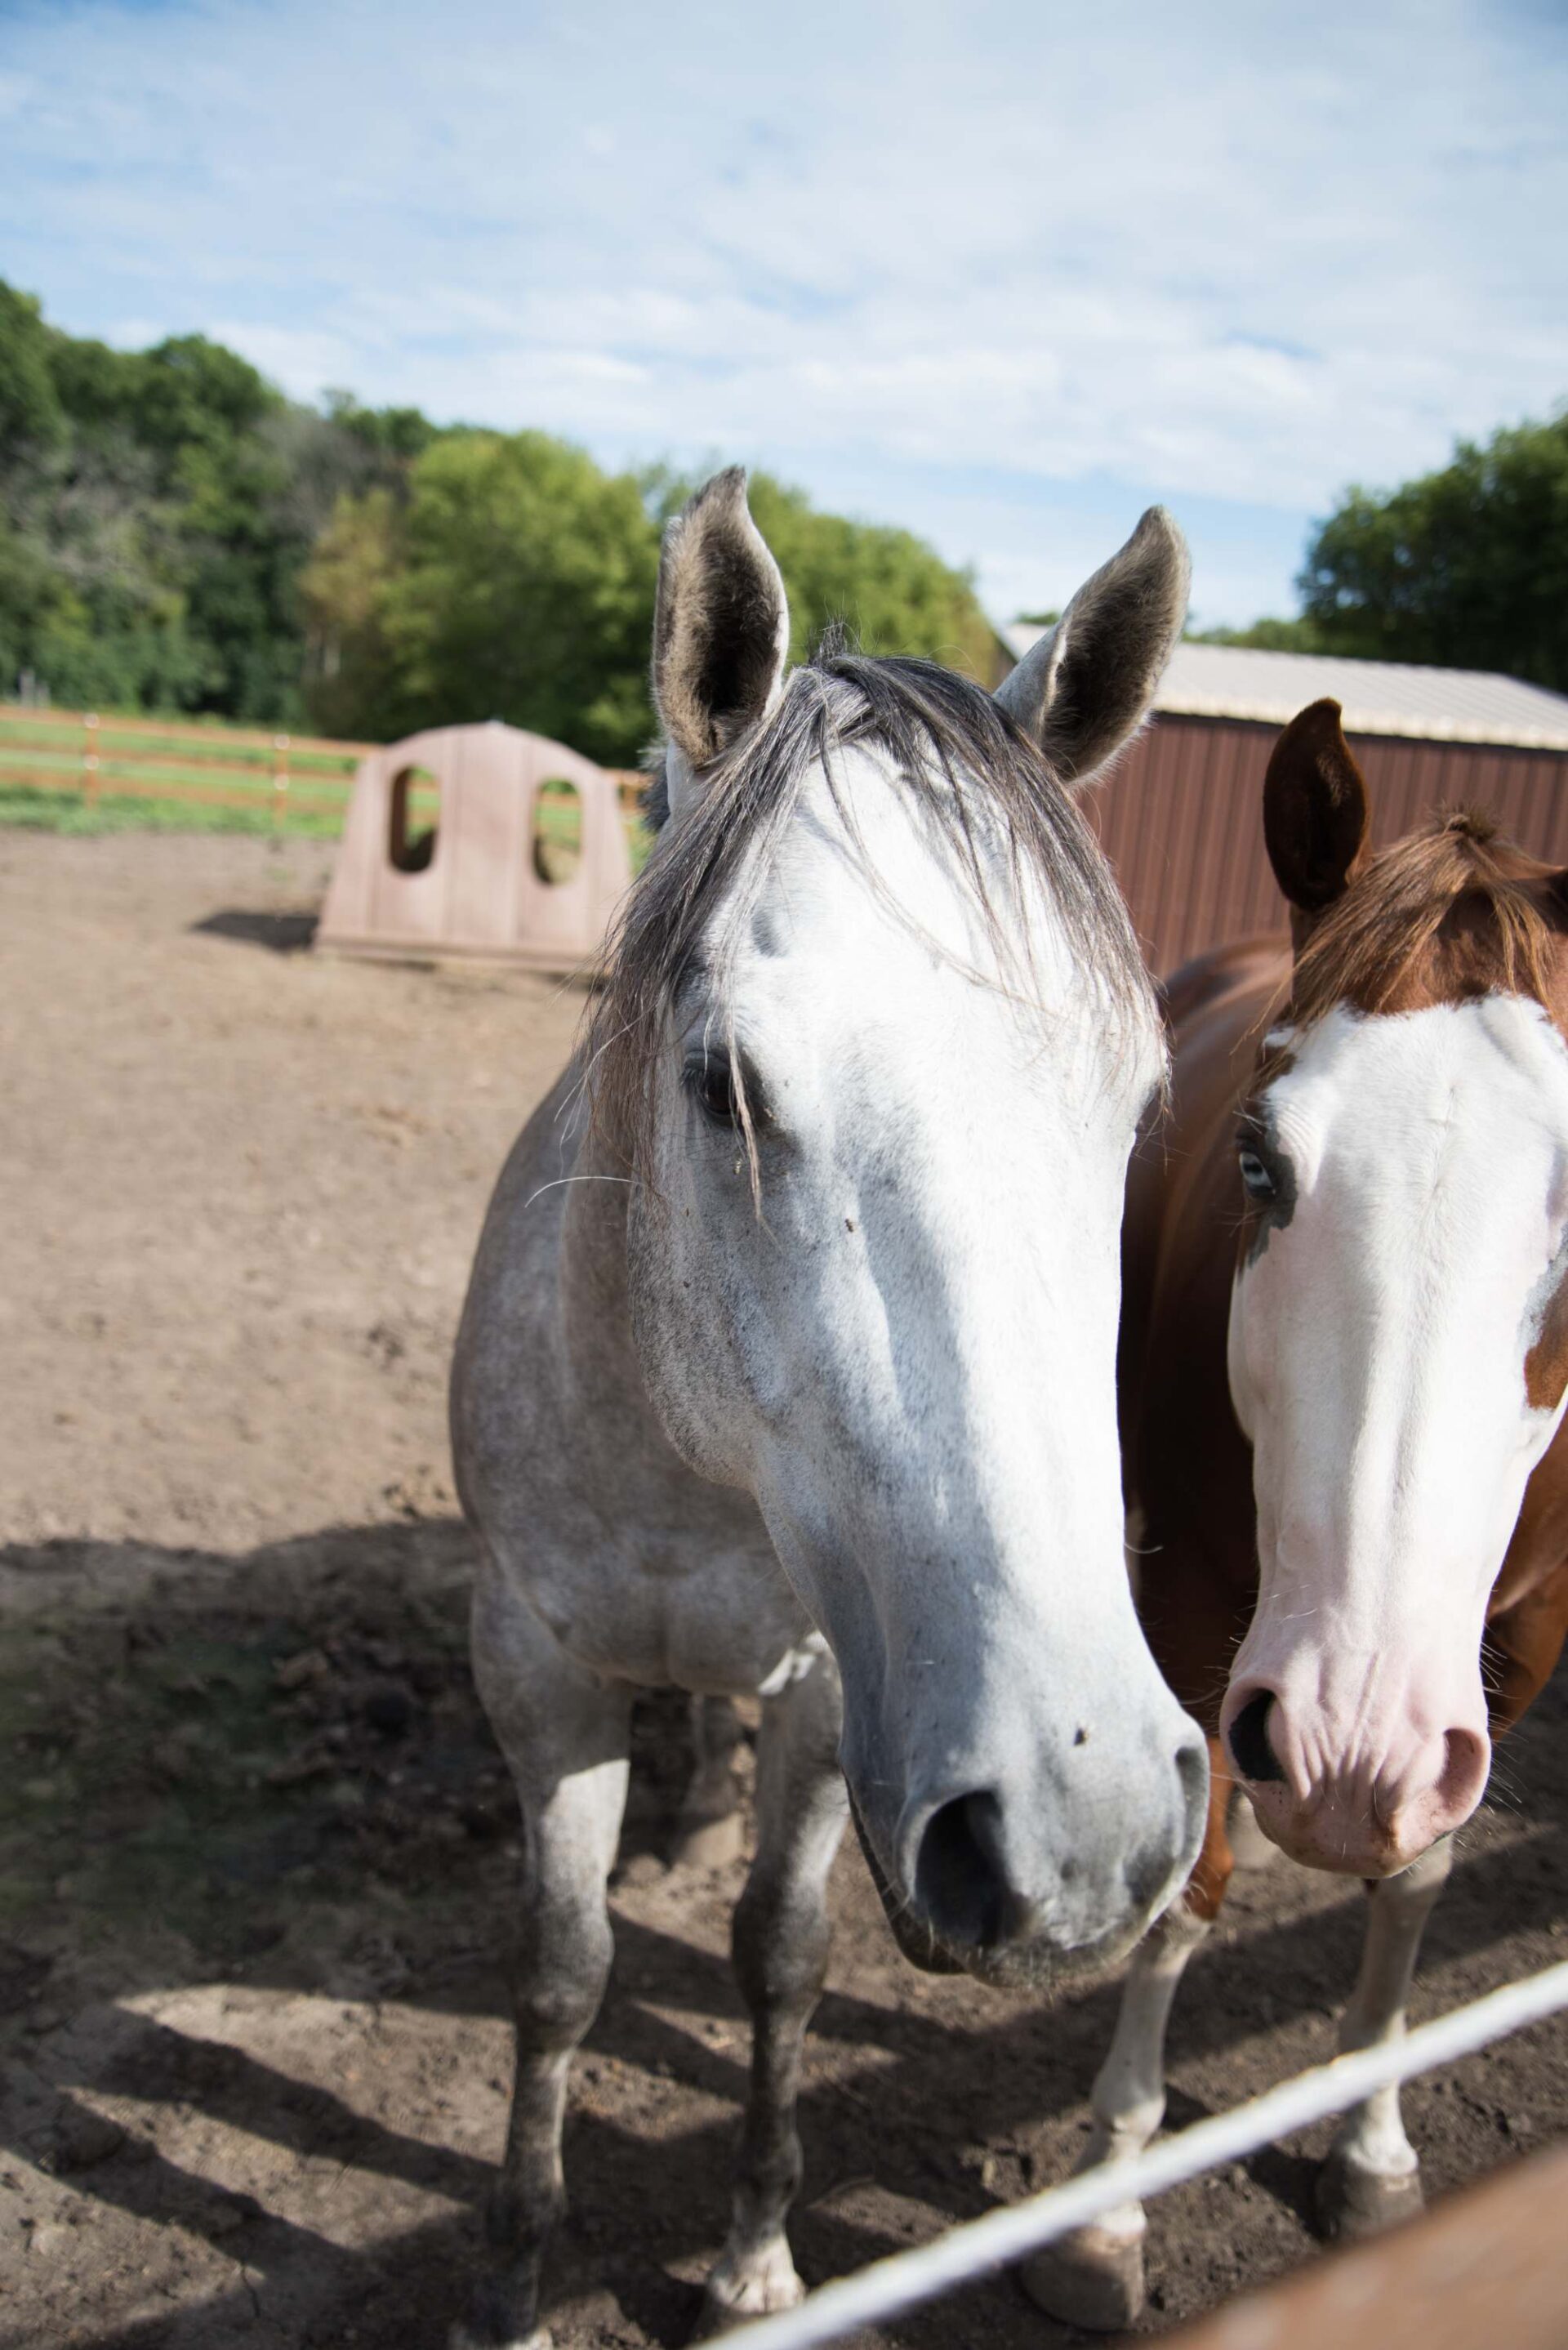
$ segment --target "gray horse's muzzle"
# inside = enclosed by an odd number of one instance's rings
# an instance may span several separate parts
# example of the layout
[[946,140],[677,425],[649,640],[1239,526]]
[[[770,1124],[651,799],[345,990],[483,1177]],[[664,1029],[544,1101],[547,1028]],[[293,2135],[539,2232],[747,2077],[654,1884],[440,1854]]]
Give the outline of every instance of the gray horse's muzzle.
[[1127,1768],[1122,1785],[1076,1793],[1044,1774],[1033,1800],[982,1788],[906,1805],[892,1830],[897,1868],[888,1867],[848,1771],[852,1814],[890,1927],[905,1955],[929,1972],[965,1971],[997,1987],[1043,1989],[1095,1971],[1121,1957],[1182,1888],[1201,1844],[1208,1802],[1209,1765],[1204,1741],[1194,1724],[1179,1715],[1181,1729],[1160,1751],[1152,1733],[1139,1768]]

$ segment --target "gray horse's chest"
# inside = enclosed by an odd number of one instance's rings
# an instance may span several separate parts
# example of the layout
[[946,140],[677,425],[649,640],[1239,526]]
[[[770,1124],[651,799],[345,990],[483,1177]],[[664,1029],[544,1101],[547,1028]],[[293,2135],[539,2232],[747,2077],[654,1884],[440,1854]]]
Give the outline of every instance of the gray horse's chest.
[[649,1686],[672,1685],[700,1695],[771,1694],[808,1667],[824,1645],[793,1595],[760,1528],[756,1543],[714,1542],[711,1529],[685,1528],[667,1535],[645,1534],[584,1557],[535,1550],[524,1575],[526,1596],[570,1655],[593,1671]]

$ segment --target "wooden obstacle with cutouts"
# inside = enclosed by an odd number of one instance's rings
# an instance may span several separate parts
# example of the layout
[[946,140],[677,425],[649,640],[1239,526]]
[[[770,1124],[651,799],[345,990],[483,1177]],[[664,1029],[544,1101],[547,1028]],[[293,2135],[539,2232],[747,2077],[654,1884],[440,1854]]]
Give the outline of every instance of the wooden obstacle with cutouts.
[[389,958],[470,957],[565,972],[593,964],[631,872],[622,807],[623,780],[549,739],[493,722],[426,732],[369,754],[358,769],[316,943],[333,953]]

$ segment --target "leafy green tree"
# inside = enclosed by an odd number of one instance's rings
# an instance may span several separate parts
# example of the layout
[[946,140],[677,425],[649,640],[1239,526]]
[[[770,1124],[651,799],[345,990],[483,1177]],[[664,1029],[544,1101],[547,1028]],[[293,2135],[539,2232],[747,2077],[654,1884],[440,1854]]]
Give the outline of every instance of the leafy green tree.
[[646,681],[658,546],[634,478],[605,475],[586,453],[538,432],[458,434],[430,448],[413,465],[403,529],[407,563],[387,597],[385,624],[410,708],[422,719],[462,694],[471,715],[507,718],[572,743],[590,756],[621,761],[637,757],[651,725]]
[[[636,759],[654,727],[646,682],[660,525],[693,485],[662,467],[638,478],[605,475],[584,453],[544,434],[458,432],[426,448],[409,473],[406,504],[378,494],[341,498],[304,577],[311,619],[310,707],[319,725],[369,736],[491,714],[548,733],[613,764]],[[996,672],[996,644],[969,582],[909,534],[816,513],[803,494],[759,474],[751,483],[752,511],[781,565],[790,599],[796,659],[832,624],[843,622],[867,650],[929,653],[988,680]]]
[[751,481],[750,501],[754,519],[778,560],[791,604],[793,652],[797,659],[832,623],[842,623],[865,652],[925,655],[990,683],[996,678],[998,660],[995,634],[975,598],[971,574],[951,568],[914,535],[895,527],[857,522],[815,510],[805,494],[760,473]]
[[1504,671],[1559,691],[1568,691],[1568,415],[1567,411],[1551,421],[1501,430],[1483,445],[1461,442],[1449,465],[1383,494],[1355,488],[1316,532],[1298,582],[1305,619],[1318,631],[1324,650],[1383,659]]
[[409,409],[377,413],[340,395],[321,412],[288,402],[241,357],[200,336],[169,338],[148,351],[127,353],[48,327],[32,298],[0,285],[0,680],[32,669],[60,702],[211,710],[271,723],[292,723],[299,712],[306,635],[300,577],[341,495],[399,482],[437,430]]
[[313,721],[326,734],[342,739],[379,738],[396,731],[391,720],[400,704],[400,686],[384,621],[384,608],[389,587],[403,560],[400,507],[390,490],[376,485],[359,494],[341,493],[303,573],[300,589],[307,620],[306,699]]
[[48,452],[66,440],[67,421],[50,369],[49,332],[43,323],[39,303],[0,281],[0,465],[11,466],[28,452]]
[[[21,670],[33,670],[60,702],[209,712],[291,724],[305,707],[326,730],[380,738],[428,723],[496,714],[554,734],[609,761],[635,758],[653,727],[646,681],[660,521],[691,486],[665,470],[639,478],[606,474],[583,452],[546,435],[438,428],[414,409],[369,410],[347,392],[329,393],[318,411],[286,401],[245,359],[201,336],[174,337],[132,353],[51,328],[32,298],[0,284],[0,689]],[[991,680],[998,651],[969,581],[909,533],[816,512],[802,493],[758,474],[752,504],[788,584],[797,658],[835,622],[868,650],[928,653]]]
[[1264,617],[1244,628],[1216,627],[1209,629],[1188,631],[1188,641],[1278,651],[1321,653],[1334,650],[1325,640],[1318,622],[1306,618],[1285,619]]
[[[635,759],[652,726],[646,682],[658,544],[637,480],[605,474],[584,452],[538,432],[513,435],[465,432],[434,442],[412,464],[403,512],[361,500],[340,502],[330,534],[307,574],[306,594],[331,679],[312,686],[312,706],[374,736],[429,724],[497,717],[554,736],[610,763]],[[389,567],[379,581],[374,575],[378,549]]]

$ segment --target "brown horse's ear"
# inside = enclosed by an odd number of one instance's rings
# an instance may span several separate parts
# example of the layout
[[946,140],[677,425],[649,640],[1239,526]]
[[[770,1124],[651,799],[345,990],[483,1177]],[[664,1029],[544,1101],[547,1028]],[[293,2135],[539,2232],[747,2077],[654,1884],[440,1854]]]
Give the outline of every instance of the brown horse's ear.
[[1284,728],[1271,756],[1263,787],[1263,825],[1267,848],[1280,888],[1293,907],[1310,916],[1322,912],[1344,892],[1366,845],[1368,817],[1366,785],[1342,731],[1340,703],[1324,698],[1305,708]]

